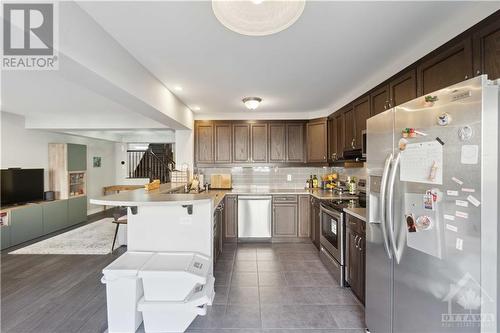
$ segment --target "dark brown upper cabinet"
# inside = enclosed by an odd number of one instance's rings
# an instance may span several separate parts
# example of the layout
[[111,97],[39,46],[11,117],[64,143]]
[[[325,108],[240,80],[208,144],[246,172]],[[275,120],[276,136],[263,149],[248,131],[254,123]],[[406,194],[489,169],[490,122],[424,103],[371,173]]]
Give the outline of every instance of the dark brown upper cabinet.
[[449,47],[446,47],[436,54],[434,54],[420,63],[417,68],[418,95],[421,96],[457,83],[472,77],[472,42],[470,36]]
[[496,79],[500,78],[500,14],[497,14],[498,18],[482,28],[473,35],[473,47],[474,69],[474,74],[477,75],[487,74],[489,79]]
[[393,79],[389,84],[389,97],[388,106],[392,107],[400,105],[417,97],[417,88],[416,90],[417,83],[416,78],[415,69],[411,69]]
[[274,163],[280,163],[286,161],[286,123],[269,123],[269,162]]
[[304,134],[305,128],[304,123],[286,123],[286,161],[290,163],[305,163],[305,153],[304,155],[305,147],[305,141]]
[[244,123],[243,124],[239,123],[238,124],[234,123],[232,128],[233,130],[233,161],[239,163],[246,163],[250,162],[250,124]]
[[336,129],[337,143],[337,147],[336,152],[338,160],[339,159],[343,157],[343,152],[345,144],[345,115],[343,112],[339,111],[334,114],[336,121],[337,131]]
[[307,123],[307,161],[316,163],[317,162],[327,162],[327,145],[328,147],[327,138],[327,118],[321,118],[319,119],[312,120]]
[[337,142],[338,140],[337,127],[337,117],[332,117],[328,119],[328,161],[331,162],[335,161],[339,158],[337,148],[338,150],[338,146]]
[[344,117],[343,122],[343,130],[344,136],[343,147],[343,151],[347,150],[351,150],[355,148],[355,133],[354,126],[355,123],[354,112],[351,104],[343,110]]
[[354,139],[354,148],[358,149],[362,148],[362,131],[366,130],[366,122],[370,115],[370,100],[369,95],[365,95],[367,96],[362,97],[354,102],[353,104],[354,120],[355,118],[354,128],[355,132]]
[[214,162],[223,164],[232,162],[232,124],[229,122],[214,122],[215,142],[215,157]]
[[370,100],[371,116],[373,116],[383,112],[389,108],[389,86],[387,85],[383,85],[377,89],[370,94]]
[[196,140],[195,155],[195,159],[197,163],[214,163],[214,127],[212,122],[197,122],[195,128]]
[[264,163],[268,162],[267,154],[268,150],[267,144],[268,144],[267,134],[268,136],[268,125],[265,123],[259,123],[250,125],[251,131],[251,162]]

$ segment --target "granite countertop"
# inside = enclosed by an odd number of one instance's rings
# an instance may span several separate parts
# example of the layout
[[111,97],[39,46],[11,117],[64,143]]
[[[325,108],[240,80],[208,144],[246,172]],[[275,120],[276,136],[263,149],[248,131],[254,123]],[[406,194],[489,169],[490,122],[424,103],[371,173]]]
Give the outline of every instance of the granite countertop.
[[366,208],[358,207],[354,207],[356,208],[346,208],[342,209],[348,214],[353,216],[366,222]]
[[173,193],[183,188],[185,183],[167,183],[161,184],[159,189],[148,191],[142,188],[108,195],[97,198],[92,198],[89,202],[93,204],[115,206],[141,206],[162,205],[171,203],[186,202],[202,200],[212,200],[214,207],[218,206],[227,194],[244,195],[310,195],[320,200],[356,199],[356,196],[345,194],[340,195],[331,191],[319,189],[285,189],[263,188],[255,188],[251,187],[245,188],[239,188],[231,190],[210,190],[206,192],[196,193]]

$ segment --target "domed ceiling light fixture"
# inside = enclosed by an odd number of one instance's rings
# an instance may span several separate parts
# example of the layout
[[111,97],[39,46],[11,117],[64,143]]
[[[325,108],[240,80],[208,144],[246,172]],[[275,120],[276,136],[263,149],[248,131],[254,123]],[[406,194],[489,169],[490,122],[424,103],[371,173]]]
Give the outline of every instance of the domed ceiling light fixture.
[[246,97],[242,99],[242,101],[249,110],[253,110],[257,109],[262,101],[262,99],[258,97]]
[[240,34],[251,36],[264,36],[273,34],[284,30],[296,22],[303,12],[305,5],[305,0],[283,0],[279,1],[273,0],[227,1],[229,0],[212,0],[212,9],[217,19],[226,27],[231,30]]

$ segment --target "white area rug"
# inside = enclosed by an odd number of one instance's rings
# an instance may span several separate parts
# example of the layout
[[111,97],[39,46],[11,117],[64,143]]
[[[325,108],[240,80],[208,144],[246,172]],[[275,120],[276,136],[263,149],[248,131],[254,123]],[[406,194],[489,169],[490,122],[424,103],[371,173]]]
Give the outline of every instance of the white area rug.
[[106,218],[101,220],[88,224],[78,228],[36,243],[11,252],[8,254],[64,254],[87,255],[103,255],[111,253],[111,247],[113,240],[116,225],[112,223],[113,218]]

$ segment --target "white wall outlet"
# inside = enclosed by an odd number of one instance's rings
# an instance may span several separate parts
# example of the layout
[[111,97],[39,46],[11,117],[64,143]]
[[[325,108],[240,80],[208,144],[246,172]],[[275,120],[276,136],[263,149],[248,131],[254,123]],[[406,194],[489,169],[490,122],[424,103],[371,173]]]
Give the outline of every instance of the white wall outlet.
[[292,181],[292,175],[291,174],[287,174],[287,181]]

